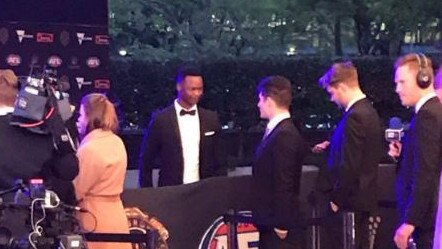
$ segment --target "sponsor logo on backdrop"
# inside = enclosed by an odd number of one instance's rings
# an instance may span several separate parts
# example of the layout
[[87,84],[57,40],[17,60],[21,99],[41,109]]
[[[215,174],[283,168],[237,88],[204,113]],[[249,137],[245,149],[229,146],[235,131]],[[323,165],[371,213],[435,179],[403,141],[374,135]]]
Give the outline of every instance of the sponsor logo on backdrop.
[[84,33],[77,33],[77,38],[80,45],[82,45],[83,41],[91,41],[93,40],[92,37],[86,36],[86,34]]
[[75,78],[78,86],[78,89],[81,90],[82,86],[87,85],[92,85],[92,81],[85,81],[85,78],[81,77],[77,77]]
[[62,63],[62,59],[58,56],[56,55],[52,55],[54,56],[50,56],[47,61],[48,65],[55,68],[59,67]]
[[98,57],[89,57],[86,62],[87,66],[90,68],[95,68],[99,67],[101,63]]
[[65,31],[62,31],[60,34],[60,43],[65,47],[70,43],[70,39],[69,32]]
[[95,80],[94,81],[94,85],[96,89],[110,89],[110,80],[108,79],[97,79]]
[[[228,234],[228,228],[227,224],[223,222],[223,217],[218,217],[206,231],[199,245],[198,249],[209,249],[228,248],[228,242],[227,238]],[[237,223],[238,245],[238,249],[258,249],[259,234],[255,226],[253,224]],[[238,214],[248,215],[252,215],[250,211],[243,211]]]
[[12,54],[8,55],[6,59],[6,63],[11,66],[17,66],[21,64],[22,59],[19,55],[15,54]]
[[0,41],[3,45],[7,42],[9,38],[9,34],[8,29],[7,29],[3,27],[3,28],[0,29]]
[[78,57],[74,56],[72,56],[70,60],[70,64],[68,66],[69,69],[79,69],[80,67],[80,65],[78,63]]
[[109,36],[107,35],[96,35],[95,38],[95,44],[100,45],[109,45]]
[[37,42],[42,43],[53,43],[54,41],[54,34],[50,33],[44,33],[38,32],[37,35]]
[[20,43],[26,38],[27,39],[32,39],[35,37],[32,35],[28,34],[27,35],[25,30],[24,30],[16,30],[16,32],[18,39]]

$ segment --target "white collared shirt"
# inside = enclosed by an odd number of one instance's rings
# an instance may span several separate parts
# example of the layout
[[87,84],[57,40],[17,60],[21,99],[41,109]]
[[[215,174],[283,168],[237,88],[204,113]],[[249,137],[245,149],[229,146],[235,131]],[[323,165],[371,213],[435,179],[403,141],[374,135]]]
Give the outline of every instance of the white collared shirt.
[[4,107],[0,107],[0,116],[4,116],[8,114],[13,112],[14,111],[14,107],[6,106],[2,106]]
[[429,93],[420,98],[415,107],[415,113],[419,113],[418,112],[425,103],[429,100],[434,97],[438,97],[437,96],[435,92],[430,92],[432,93]]
[[266,130],[267,135],[270,134],[273,129],[283,120],[291,117],[289,112],[283,112],[285,113],[281,113],[275,116],[269,121],[267,125]]
[[[189,183],[196,182],[200,180],[199,169],[199,159],[200,137],[200,124],[197,106],[196,105],[189,109],[184,108],[175,100],[174,104],[178,121],[178,125],[180,134],[184,164],[183,181],[184,184]],[[189,111],[195,110],[195,115],[185,115],[181,116],[179,111],[184,110]]]
[[362,95],[351,100],[347,106],[345,110],[345,112],[349,112],[348,111],[356,102],[365,98],[367,97],[365,96],[367,95],[363,94]]

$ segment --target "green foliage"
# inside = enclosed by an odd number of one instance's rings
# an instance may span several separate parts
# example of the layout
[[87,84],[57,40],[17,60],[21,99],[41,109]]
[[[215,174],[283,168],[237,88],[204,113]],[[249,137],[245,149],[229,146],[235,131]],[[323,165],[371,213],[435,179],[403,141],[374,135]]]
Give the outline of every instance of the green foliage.
[[288,52],[295,54],[311,53],[320,54],[398,54],[407,31],[414,35],[419,32],[422,41],[431,44],[439,42],[442,35],[442,3],[438,0],[419,1],[415,0],[280,0],[248,0],[244,1],[226,0],[110,0],[110,33],[113,39],[112,54],[117,54],[118,50],[124,48],[136,59],[159,60],[169,60],[173,58],[184,60],[191,59],[226,58],[236,57],[245,58],[259,58],[284,54]]

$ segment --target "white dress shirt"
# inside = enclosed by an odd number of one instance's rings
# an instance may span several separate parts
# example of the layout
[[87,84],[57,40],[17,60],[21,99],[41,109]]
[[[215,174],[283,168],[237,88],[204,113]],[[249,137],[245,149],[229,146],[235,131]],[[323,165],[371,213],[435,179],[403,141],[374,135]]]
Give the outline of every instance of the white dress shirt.
[[[178,125],[180,133],[184,164],[183,181],[184,184],[196,182],[200,180],[199,169],[199,159],[200,137],[200,124],[198,112],[196,105],[188,109],[183,108],[176,99],[174,103],[178,121]],[[190,111],[195,110],[195,115],[185,115],[181,116],[180,113],[181,110]]]
[[265,136],[266,136],[271,133],[274,128],[283,120],[291,117],[289,112],[283,112],[273,117],[268,123],[266,129]]
[[363,94],[362,95],[358,97],[351,100],[347,106],[345,110],[345,112],[349,112],[348,111],[356,102],[365,98],[367,97],[365,96],[367,95]]

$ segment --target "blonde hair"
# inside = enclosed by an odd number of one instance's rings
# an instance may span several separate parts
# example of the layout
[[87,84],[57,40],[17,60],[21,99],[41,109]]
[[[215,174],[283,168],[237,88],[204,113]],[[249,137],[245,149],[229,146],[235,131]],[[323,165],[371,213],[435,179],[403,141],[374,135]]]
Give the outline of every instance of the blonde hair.
[[17,95],[18,89],[18,81],[17,77],[13,71],[9,69],[5,70],[0,70],[0,104],[2,104],[8,106],[13,106]]
[[81,103],[87,119],[88,124],[87,122],[86,135],[93,130],[98,129],[109,130],[115,133],[117,132],[119,126],[117,117],[114,105],[111,103],[105,95],[96,93],[92,93],[87,95],[82,98]]

